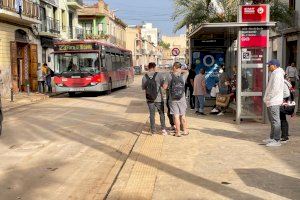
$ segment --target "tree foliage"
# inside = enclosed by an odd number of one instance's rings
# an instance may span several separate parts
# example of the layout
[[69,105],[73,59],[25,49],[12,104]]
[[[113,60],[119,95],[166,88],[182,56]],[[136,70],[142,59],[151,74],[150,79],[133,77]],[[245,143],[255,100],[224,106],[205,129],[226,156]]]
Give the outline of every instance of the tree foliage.
[[160,41],[159,43],[159,47],[160,46],[164,49],[170,49],[170,44],[168,43],[163,42],[165,41]]
[[[237,17],[238,7],[240,0],[174,0],[175,8],[172,18],[174,21],[178,21],[173,31],[175,32],[186,26],[193,25],[198,25],[202,23],[225,22],[237,22]],[[289,26],[293,25],[293,21],[294,11],[291,10],[288,5],[284,3],[279,0],[266,0],[265,2],[270,4],[271,9],[270,15],[271,20],[277,22],[283,23]]]

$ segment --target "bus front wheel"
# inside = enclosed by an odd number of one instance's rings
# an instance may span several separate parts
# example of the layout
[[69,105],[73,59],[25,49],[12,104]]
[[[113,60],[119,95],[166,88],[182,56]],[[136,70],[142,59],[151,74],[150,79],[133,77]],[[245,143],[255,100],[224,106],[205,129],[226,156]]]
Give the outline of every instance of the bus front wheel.
[[75,92],[68,92],[70,98],[71,97],[75,97]]

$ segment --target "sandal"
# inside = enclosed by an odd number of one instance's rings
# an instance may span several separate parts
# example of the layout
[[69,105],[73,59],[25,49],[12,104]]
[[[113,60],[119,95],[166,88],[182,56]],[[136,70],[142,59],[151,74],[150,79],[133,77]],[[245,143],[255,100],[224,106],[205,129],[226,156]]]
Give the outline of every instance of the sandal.
[[174,134],[175,137],[182,137],[182,135],[180,134]]
[[186,133],[181,134],[184,136],[187,136],[191,133],[188,132]]

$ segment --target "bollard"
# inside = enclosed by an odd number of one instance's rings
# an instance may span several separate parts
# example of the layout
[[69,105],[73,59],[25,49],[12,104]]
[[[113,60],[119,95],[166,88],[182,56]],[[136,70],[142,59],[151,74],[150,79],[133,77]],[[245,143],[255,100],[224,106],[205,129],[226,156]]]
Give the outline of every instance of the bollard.
[[11,102],[15,101],[14,100],[13,94],[14,96],[13,88],[11,88],[11,96],[10,94],[11,98]]
[[29,97],[30,93],[30,86],[31,85],[27,84],[27,94]]

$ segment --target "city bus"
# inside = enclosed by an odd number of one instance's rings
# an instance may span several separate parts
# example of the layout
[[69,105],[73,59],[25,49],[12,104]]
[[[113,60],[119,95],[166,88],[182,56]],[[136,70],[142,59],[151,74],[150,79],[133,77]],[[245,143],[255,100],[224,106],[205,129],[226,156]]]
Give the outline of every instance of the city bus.
[[54,45],[54,80],[56,92],[68,92],[71,97],[77,92],[102,92],[104,91],[110,94],[113,88],[126,87],[134,81],[134,71],[132,61],[132,55],[131,51],[117,47],[111,44],[97,41],[88,41],[57,42]]

